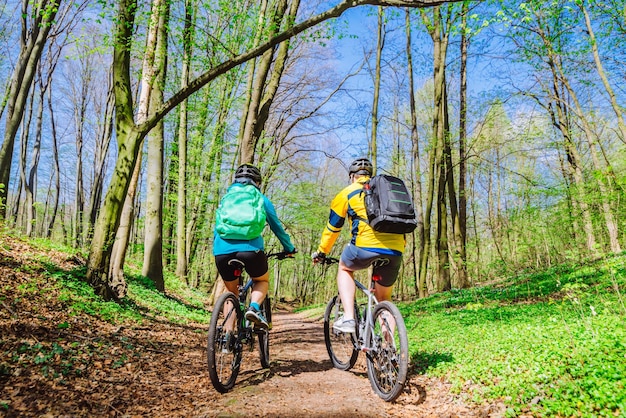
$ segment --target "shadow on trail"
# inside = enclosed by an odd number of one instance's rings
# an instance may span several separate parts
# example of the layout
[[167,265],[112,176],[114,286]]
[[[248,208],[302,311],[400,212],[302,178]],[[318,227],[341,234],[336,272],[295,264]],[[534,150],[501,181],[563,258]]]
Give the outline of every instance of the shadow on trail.
[[313,373],[326,371],[332,369],[332,365],[330,360],[326,360],[318,362],[310,360],[277,360],[272,362],[270,369],[259,369],[243,371],[238,378],[237,386],[254,386],[271,379],[277,376],[282,378],[287,377],[292,377],[304,373]]

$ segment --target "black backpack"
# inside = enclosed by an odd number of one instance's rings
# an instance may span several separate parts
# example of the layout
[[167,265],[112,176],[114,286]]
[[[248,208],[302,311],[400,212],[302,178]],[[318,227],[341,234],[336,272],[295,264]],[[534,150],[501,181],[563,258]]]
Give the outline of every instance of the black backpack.
[[365,194],[364,200],[368,219],[367,222],[375,231],[382,232],[403,234],[412,232],[417,226],[416,215],[411,195],[404,182],[399,178],[389,175],[381,174],[373,177],[364,184],[363,190]]

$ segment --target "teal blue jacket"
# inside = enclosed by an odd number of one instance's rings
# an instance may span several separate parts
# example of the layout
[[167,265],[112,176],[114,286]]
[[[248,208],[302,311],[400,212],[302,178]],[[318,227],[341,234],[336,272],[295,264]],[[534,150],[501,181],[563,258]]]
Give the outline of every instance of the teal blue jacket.
[[[249,240],[238,240],[224,239],[219,236],[214,229],[213,255],[223,255],[241,251],[256,251],[260,250],[264,251],[264,241],[262,236]],[[271,230],[276,236],[286,252],[293,252],[295,248],[277,216],[276,210],[270,200],[263,194],[264,202],[264,206],[266,214],[266,220],[269,225]],[[240,183],[234,183],[228,188],[244,186]]]

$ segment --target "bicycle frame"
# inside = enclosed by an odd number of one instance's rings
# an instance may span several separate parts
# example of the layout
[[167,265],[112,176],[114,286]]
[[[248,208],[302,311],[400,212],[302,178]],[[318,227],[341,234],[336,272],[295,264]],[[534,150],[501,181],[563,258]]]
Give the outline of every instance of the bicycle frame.
[[358,337],[355,342],[355,348],[361,351],[366,352],[372,350],[372,347],[368,346],[366,342],[370,341],[373,325],[373,318],[372,314],[373,308],[378,302],[372,291],[355,279],[354,281],[357,288],[366,295],[367,299],[364,310],[364,318],[358,318],[361,314],[359,307],[356,303],[356,297],[355,300],[355,309],[357,312],[358,326],[364,328],[358,330],[357,335]]
[[[236,268],[234,274],[239,282],[238,289],[239,310],[243,312],[245,311],[246,301],[249,291],[254,283],[250,277],[244,286],[244,275],[243,270],[244,266],[243,262],[237,259],[233,259],[228,264],[232,263]],[[254,339],[253,336],[253,329],[248,320],[247,320],[242,316],[241,328],[240,328],[243,333],[240,332],[238,336],[239,343],[243,345],[250,344],[250,350],[253,350]]]

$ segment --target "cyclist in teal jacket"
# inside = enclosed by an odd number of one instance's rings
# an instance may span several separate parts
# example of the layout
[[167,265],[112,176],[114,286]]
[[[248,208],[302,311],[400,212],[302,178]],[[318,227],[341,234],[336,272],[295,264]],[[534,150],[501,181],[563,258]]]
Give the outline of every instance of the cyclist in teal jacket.
[[[269,269],[262,236],[249,240],[241,240],[225,239],[219,236],[214,227],[214,234],[213,253],[218,271],[228,291],[238,294],[238,282],[234,272],[234,267],[229,265],[229,261],[236,258],[244,263],[245,269],[254,282],[252,289],[250,306],[244,316],[258,327],[265,328],[269,327],[267,321],[260,312],[260,307],[266,296],[269,288]],[[284,229],[270,200],[263,194],[267,222],[283,247],[284,252],[294,255],[297,251],[289,236]],[[230,187],[241,187],[246,184],[252,184],[259,189],[262,181],[261,174],[257,167],[247,164],[243,164],[236,170],[234,182]]]

